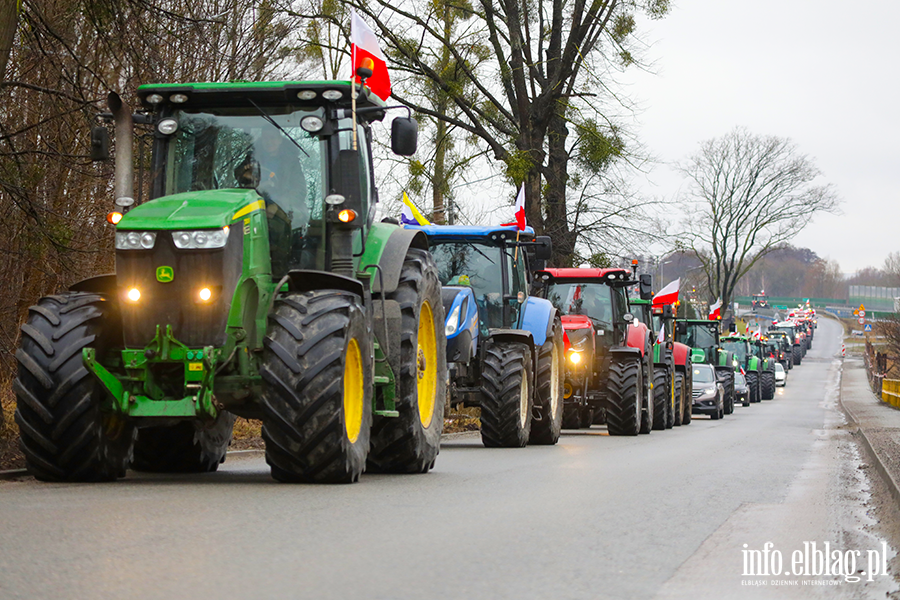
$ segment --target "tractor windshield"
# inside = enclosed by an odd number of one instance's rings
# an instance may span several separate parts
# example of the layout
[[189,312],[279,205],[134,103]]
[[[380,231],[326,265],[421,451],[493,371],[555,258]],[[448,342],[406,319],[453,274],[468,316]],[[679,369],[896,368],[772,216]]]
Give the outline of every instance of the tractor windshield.
[[[301,129],[300,122],[306,116],[322,116],[322,109],[305,110],[294,107],[267,107],[265,115],[253,106],[246,108],[226,108],[204,111],[177,110],[173,117],[177,122],[177,129],[168,142],[166,160],[165,195],[193,191],[242,188],[255,189],[266,202],[271,230],[283,230],[284,243],[292,246],[290,264],[302,267],[303,244],[290,243],[290,239],[306,239],[308,247],[308,229],[321,223],[322,202],[327,184],[327,142]],[[305,248],[308,254],[315,253],[316,247]]]
[[721,341],[721,347],[727,351],[734,353],[735,357],[739,362],[740,364],[745,365],[749,354],[746,341],[741,339],[725,339]]
[[500,246],[468,242],[452,242],[435,242],[430,250],[438,266],[438,274],[442,285],[471,287],[474,293],[482,325],[489,327],[503,327],[503,280],[501,267],[502,255]]
[[693,348],[699,348],[704,349],[716,347],[716,340],[715,333],[706,325],[687,323],[687,332],[682,342]]
[[[562,315],[584,315],[590,318],[600,329],[611,330],[615,316],[612,287],[603,284],[576,282],[558,282],[550,284],[547,294],[547,299],[559,310]],[[624,298],[620,298],[618,302],[624,305]]]

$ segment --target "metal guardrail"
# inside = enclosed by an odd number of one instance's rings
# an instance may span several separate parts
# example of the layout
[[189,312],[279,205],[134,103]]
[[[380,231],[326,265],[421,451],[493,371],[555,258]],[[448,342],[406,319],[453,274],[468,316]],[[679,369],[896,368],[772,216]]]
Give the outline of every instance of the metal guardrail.
[[892,379],[883,379],[881,389],[881,397],[883,401],[890,404],[900,409],[900,380]]

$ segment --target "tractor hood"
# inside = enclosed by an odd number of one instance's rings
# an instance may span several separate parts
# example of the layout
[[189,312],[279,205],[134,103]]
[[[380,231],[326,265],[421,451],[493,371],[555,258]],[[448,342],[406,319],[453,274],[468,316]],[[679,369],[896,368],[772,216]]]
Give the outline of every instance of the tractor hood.
[[265,204],[255,190],[239,189],[220,189],[188,192],[161,197],[136,207],[124,215],[117,228],[121,230],[172,230],[220,228],[231,225],[233,221],[254,211],[265,208]]
[[564,330],[587,329],[593,329],[593,322],[587,316],[581,315],[563,315],[561,319]]

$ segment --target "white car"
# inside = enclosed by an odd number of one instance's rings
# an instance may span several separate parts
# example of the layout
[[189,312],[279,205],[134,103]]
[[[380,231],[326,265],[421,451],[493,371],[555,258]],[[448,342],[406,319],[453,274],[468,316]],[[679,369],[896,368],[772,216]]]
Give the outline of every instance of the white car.
[[781,363],[775,363],[775,386],[785,386],[786,380],[787,375],[783,366]]

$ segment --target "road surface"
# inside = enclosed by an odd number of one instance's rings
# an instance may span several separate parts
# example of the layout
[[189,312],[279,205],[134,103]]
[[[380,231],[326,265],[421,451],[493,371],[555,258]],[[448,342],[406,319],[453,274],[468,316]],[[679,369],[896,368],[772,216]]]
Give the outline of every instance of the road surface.
[[28,481],[0,483],[0,598],[166,598],[403,598],[530,599],[659,598],[880,597],[898,587],[889,575],[850,584],[844,577],[744,576],[743,550],[760,550],[770,541],[790,568],[790,555],[809,541],[843,551],[886,549],[866,511],[869,483],[836,402],[840,369],[840,327],[821,318],[812,349],[773,400],[740,408],[720,422],[698,416],[691,425],[635,438],[609,437],[603,427],[565,433],[558,446],[485,450],[476,436],[447,440],[431,474],[410,476],[364,475],[359,485],[309,486],[274,483],[260,455],[234,456],[215,474],[182,476],[132,474],[113,485],[63,485]]

